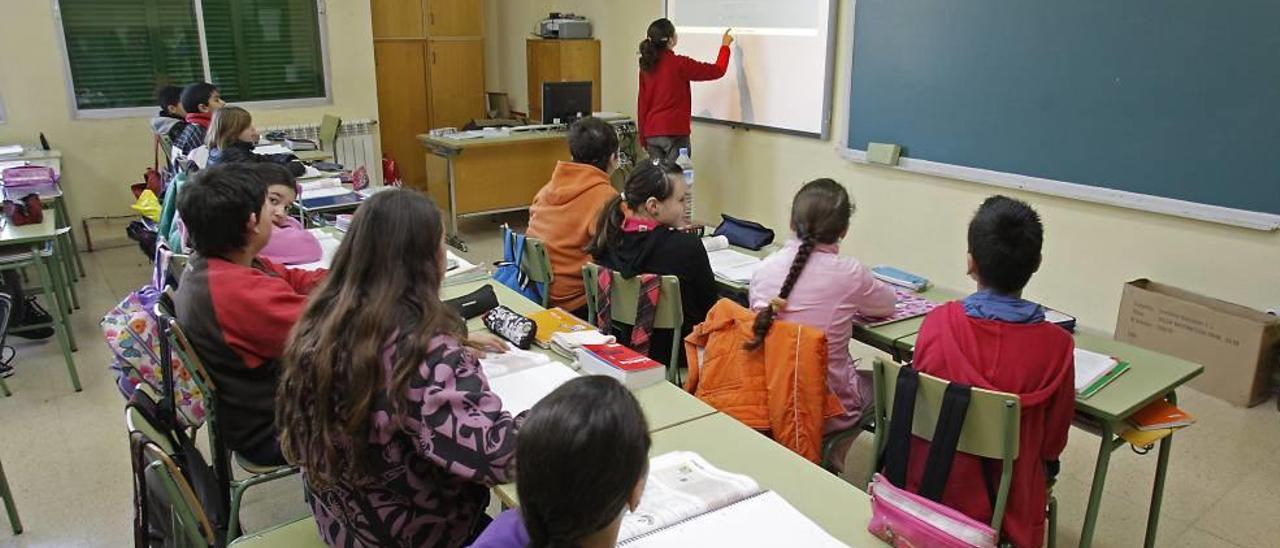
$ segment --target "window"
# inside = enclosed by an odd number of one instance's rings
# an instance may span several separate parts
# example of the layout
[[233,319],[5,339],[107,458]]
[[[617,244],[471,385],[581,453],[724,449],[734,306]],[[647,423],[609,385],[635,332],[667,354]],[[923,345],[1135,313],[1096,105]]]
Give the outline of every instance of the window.
[[219,86],[223,98],[230,102],[245,102],[324,98],[327,94],[323,49],[322,13],[316,0],[57,0],[75,107],[80,112],[155,106],[154,90],[161,85],[184,85],[197,81],[210,81]]

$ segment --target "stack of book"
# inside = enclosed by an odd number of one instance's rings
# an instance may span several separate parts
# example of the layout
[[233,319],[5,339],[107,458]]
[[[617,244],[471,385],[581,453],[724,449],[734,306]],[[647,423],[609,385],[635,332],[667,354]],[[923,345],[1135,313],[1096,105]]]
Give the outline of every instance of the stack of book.
[[543,348],[548,349],[565,358],[571,360],[576,358],[577,349],[587,344],[605,344],[617,342],[614,337],[605,335],[585,321],[560,308],[551,308],[528,316],[537,324],[534,343]]
[[1084,400],[1091,397],[1129,370],[1129,364],[1106,355],[1082,349],[1076,348],[1074,352],[1075,366],[1075,388],[1078,399]]
[[620,344],[610,343],[608,344],[584,345],[577,349],[578,364],[584,373],[610,376],[616,379],[632,390],[643,388],[663,381],[665,377],[665,366]]
[[1187,427],[1195,422],[1194,417],[1162,398],[1149,404],[1130,417],[1129,421],[1134,427],[1120,435],[1136,447],[1146,447],[1180,429]]

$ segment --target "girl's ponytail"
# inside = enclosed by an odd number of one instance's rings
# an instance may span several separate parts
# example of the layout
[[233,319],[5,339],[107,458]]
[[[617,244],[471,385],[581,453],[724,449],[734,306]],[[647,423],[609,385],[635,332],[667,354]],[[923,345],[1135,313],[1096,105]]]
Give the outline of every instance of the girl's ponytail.
[[758,313],[753,325],[754,339],[744,345],[745,350],[754,351],[761,347],[774,321],[776,314],[782,311],[786,305],[786,300],[790,295],[800,274],[817,244],[814,240],[806,238],[802,242],[796,254],[778,297],[770,302],[768,307]]
[[601,210],[596,222],[596,235],[584,251],[589,255],[595,257],[610,247],[612,243],[617,241],[621,234],[625,214],[622,207],[623,203],[622,194],[611,199]]
[[650,72],[656,67],[661,53],[669,48],[671,39],[675,36],[675,26],[669,19],[663,18],[654,21],[648,28],[646,38],[640,44],[638,49],[640,55],[639,64],[641,71]]

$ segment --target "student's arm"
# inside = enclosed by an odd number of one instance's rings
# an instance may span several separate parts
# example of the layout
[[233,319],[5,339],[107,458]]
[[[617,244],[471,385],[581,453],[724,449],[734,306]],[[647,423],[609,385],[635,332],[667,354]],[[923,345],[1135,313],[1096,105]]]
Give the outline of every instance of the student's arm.
[[1068,342],[1065,359],[1067,369],[1059,388],[1047,403],[1045,429],[1045,434],[1041,451],[1041,458],[1046,461],[1057,461],[1068,440],[1068,433],[1074,417],[1076,396],[1074,385],[1074,343],[1067,338]]
[[684,56],[676,56],[682,63],[682,73],[688,81],[707,81],[719,79],[724,76],[727,70],[730,57],[730,46],[721,46],[717,59],[714,64],[700,62]]
[[287,282],[295,292],[304,296],[314,290],[328,275],[328,269],[309,270],[290,268],[276,264],[267,259],[260,257],[256,259],[268,270]]
[[859,263],[854,271],[850,297],[857,309],[862,315],[873,318],[888,317],[896,311],[897,296],[891,286],[875,278],[869,269]]
[[691,234],[676,234],[681,246],[676,256],[681,258],[685,266],[685,275],[681,277],[682,293],[686,315],[684,325],[690,327],[704,321],[706,315],[719,299],[719,289],[709,262],[709,257],[699,238]]
[[455,344],[439,346],[428,354],[427,360],[436,362],[420,365],[418,381],[426,385],[420,389],[410,388],[409,399],[419,404],[418,433],[422,441],[417,444],[422,455],[451,474],[487,485],[510,482],[514,458],[517,427],[516,420],[502,408],[500,398],[490,390],[476,358]]
[[210,287],[217,321],[226,342],[241,358],[249,368],[256,368],[264,363],[282,357],[289,333],[300,317],[306,305],[306,295],[299,293],[281,279],[262,275],[250,276],[239,276]]

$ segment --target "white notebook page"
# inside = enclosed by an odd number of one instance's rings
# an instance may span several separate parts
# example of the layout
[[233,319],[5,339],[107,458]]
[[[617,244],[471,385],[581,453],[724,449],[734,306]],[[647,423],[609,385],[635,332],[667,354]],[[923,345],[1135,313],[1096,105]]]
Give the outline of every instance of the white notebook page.
[[832,548],[848,546],[833,537],[810,520],[775,492],[768,491],[710,513],[704,514],[672,526],[619,544],[627,548],[679,548],[697,546],[756,547],[783,547]]

